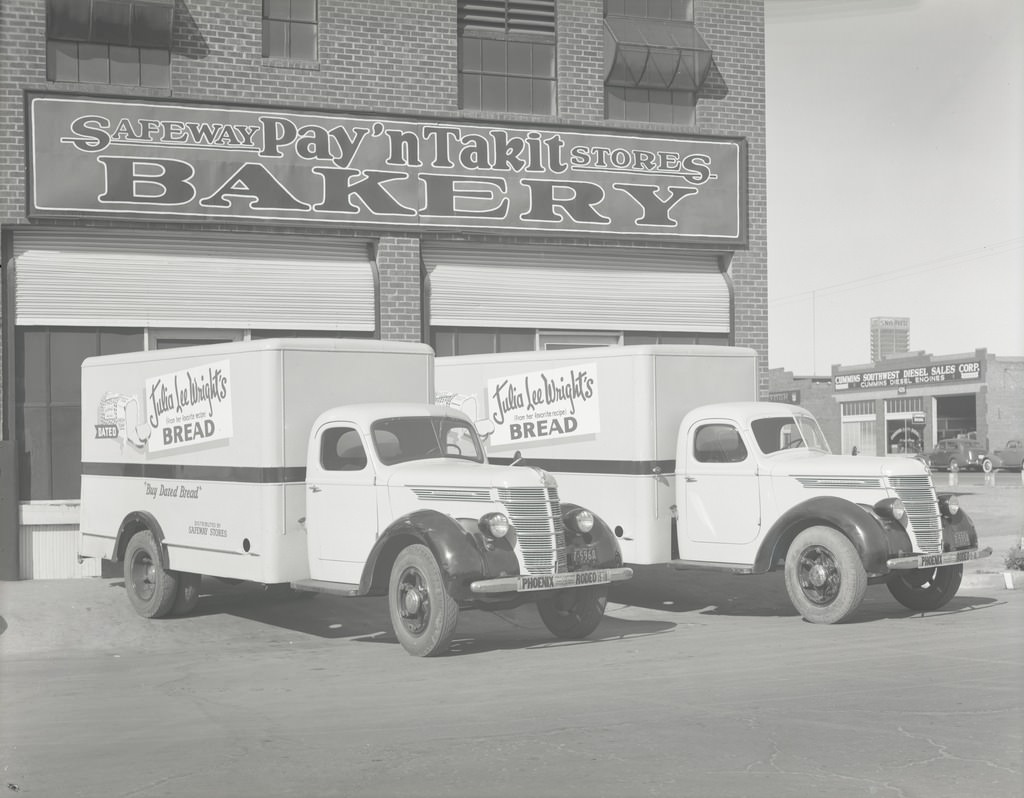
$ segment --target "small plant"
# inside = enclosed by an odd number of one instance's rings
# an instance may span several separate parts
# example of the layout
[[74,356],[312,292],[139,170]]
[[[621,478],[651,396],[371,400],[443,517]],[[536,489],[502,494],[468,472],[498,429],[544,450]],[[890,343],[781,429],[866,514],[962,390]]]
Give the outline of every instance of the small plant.
[[1024,549],[1021,545],[1017,545],[1009,550],[1004,560],[1007,570],[1020,570],[1024,571]]

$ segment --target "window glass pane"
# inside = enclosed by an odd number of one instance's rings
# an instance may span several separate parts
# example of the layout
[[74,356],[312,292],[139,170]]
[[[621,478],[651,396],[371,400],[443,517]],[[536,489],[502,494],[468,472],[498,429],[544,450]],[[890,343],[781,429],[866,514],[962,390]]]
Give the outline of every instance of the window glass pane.
[[79,82],[109,83],[108,45],[103,44],[80,43],[79,48]]
[[647,4],[646,0],[624,0],[623,5],[623,14],[627,16],[645,17],[647,12]]
[[614,120],[621,120],[625,119],[625,109],[624,88],[608,86],[605,92],[605,104],[606,118]]
[[482,68],[484,72],[500,73],[504,74],[506,71],[506,42],[502,40],[494,40],[489,39],[481,41],[482,51]]
[[284,58],[287,54],[287,23],[276,21],[264,21],[263,30],[263,51],[264,57]]
[[295,59],[313,61],[317,60],[317,28],[316,24],[298,23],[290,23],[290,30],[291,39],[289,57]]
[[95,42],[101,42],[128,46],[131,42],[130,35],[131,11],[131,5],[103,0],[93,0],[93,12],[91,40]]
[[554,104],[554,94],[555,82],[544,79],[535,79],[533,82],[533,113],[539,114],[552,115],[555,113]]
[[533,351],[535,347],[535,334],[532,332],[503,332],[498,334],[498,352]]
[[81,0],[47,0],[47,29],[49,38],[68,39],[78,41],[88,41],[90,30],[90,4]]
[[508,97],[507,102],[509,111],[523,113],[531,113],[533,109],[531,85],[534,82],[528,78],[515,78],[511,77],[507,79],[508,93]]
[[462,69],[466,71],[478,72],[481,68],[481,43],[479,39],[467,37],[462,38]]
[[140,71],[139,52],[138,48],[110,45],[110,83],[117,85],[131,85],[136,86],[140,85]]
[[457,354],[461,355],[474,354],[489,354],[495,352],[495,335],[491,332],[459,332],[457,335]]
[[479,75],[462,75],[462,107],[465,109],[477,110],[481,108],[481,79]]
[[650,121],[654,122],[671,124],[674,120],[674,109],[672,103],[672,92],[664,90],[649,90]]
[[17,403],[47,403],[49,399],[49,368],[48,335],[46,331],[20,328],[17,334],[17,351],[15,385],[15,398]]
[[625,119],[632,121],[649,121],[649,99],[647,89],[640,89],[626,88],[625,93],[626,110]]
[[290,19],[298,21],[313,22],[317,22],[317,4],[316,0],[291,0],[291,4]]
[[441,357],[455,355],[455,333],[440,331],[433,334],[433,341],[432,345],[435,351],[436,356]]
[[606,15],[624,15],[624,0],[606,0]]
[[650,18],[667,20],[672,18],[672,12],[673,0],[648,0],[647,16]]
[[81,409],[78,405],[71,407],[54,407],[51,412],[51,438],[50,459],[51,485],[49,498],[58,499],[78,499],[80,494],[81,456]]
[[140,49],[140,81],[143,86],[162,88],[170,88],[170,52],[166,50],[148,49]]
[[502,77],[483,75],[481,83],[481,100],[480,109],[485,110],[502,111],[506,110],[506,85],[505,87],[506,78]]
[[539,77],[546,77],[551,78],[555,77],[555,45],[539,44],[532,45],[533,53],[533,75]]
[[99,354],[106,355],[142,351],[144,347],[144,338],[142,330],[127,329],[105,330],[100,332]]
[[169,50],[171,46],[172,8],[164,6],[137,2],[132,4],[132,44],[141,47],[151,47]]
[[532,44],[523,42],[510,41],[507,48],[508,72],[511,75],[529,76],[533,74],[532,69]]
[[78,82],[78,46],[76,42],[58,41],[48,41],[47,80],[74,82]]
[[98,354],[98,334],[93,330],[86,330],[71,328],[56,328],[50,332],[50,402],[55,403],[70,403],[76,405],[80,403],[80,367],[84,359]]
[[49,409],[45,407],[26,407],[20,409],[17,420],[17,432],[21,448],[21,456],[19,464],[19,492],[21,500],[44,500],[50,498],[50,458]]
[[263,0],[263,17],[276,20],[289,20],[291,12],[291,5],[290,0]]

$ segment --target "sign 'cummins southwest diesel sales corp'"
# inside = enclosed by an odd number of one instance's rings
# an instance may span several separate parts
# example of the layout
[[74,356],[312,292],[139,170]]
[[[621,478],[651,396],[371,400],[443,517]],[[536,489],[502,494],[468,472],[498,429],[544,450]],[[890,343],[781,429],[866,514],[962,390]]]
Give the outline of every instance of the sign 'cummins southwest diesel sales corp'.
[[838,391],[931,385],[972,380],[979,380],[981,373],[981,361],[964,361],[924,366],[837,375],[833,377],[834,391]]
[[483,123],[325,114],[235,107],[47,96],[30,97],[30,216],[85,215],[256,219],[433,229],[522,230],[645,236],[712,243],[747,244],[746,143],[741,139],[716,139],[594,132],[556,128],[512,127]]

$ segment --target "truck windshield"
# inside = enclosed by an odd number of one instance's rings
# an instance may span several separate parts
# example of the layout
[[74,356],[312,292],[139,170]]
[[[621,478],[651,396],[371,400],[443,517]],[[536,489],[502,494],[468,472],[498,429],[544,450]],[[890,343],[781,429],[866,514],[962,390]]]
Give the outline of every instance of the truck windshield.
[[751,421],[751,428],[759,447],[763,453],[770,454],[781,450],[804,447],[830,453],[830,448],[815,419],[809,416],[796,415],[792,416],[769,417]]
[[378,420],[371,426],[371,436],[380,461],[386,465],[432,458],[451,458],[483,462],[484,458],[478,438],[472,426],[463,419],[422,416],[418,417],[397,417]]

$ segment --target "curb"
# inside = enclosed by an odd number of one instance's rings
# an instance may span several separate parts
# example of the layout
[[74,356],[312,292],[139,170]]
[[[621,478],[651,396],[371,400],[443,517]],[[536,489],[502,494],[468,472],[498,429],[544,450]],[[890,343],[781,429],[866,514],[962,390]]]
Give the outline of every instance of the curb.
[[968,588],[1005,589],[1024,589],[1024,571],[1007,571],[996,573],[984,573],[980,572],[964,574],[961,584],[961,589]]

